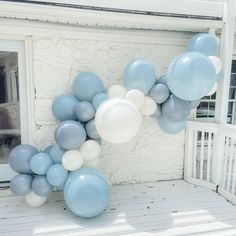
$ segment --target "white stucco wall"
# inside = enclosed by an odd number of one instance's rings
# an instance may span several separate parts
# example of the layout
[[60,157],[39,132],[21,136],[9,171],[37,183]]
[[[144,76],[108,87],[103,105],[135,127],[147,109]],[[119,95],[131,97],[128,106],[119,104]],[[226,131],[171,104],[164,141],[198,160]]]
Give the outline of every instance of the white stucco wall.
[[[35,89],[36,93],[35,98],[35,108],[36,132],[34,135],[35,142],[40,149],[54,143],[54,131],[56,127],[56,121],[51,112],[51,105],[54,98],[62,94],[69,93],[74,76],[81,71],[92,71],[98,74],[103,80],[106,87],[116,83],[122,83],[122,73],[125,66],[132,60],[136,58],[147,58],[156,68],[157,74],[160,75],[166,72],[168,66],[173,58],[185,50],[186,41],[191,37],[187,34],[179,33],[136,31],[114,31],[112,39],[108,36],[113,32],[102,31],[103,37],[97,37],[96,33],[90,35],[89,39],[72,38],[74,39],[54,37],[33,37],[34,81]],[[141,129],[137,137],[129,143],[121,145],[113,145],[103,142],[101,159],[102,159],[101,169],[108,178],[112,184],[132,182],[143,182],[176,179],[181,179],[183,175],[184,145],[185,132],[173,136],[163,133],[160,129],[155,119],[151,117],[145,118]]]

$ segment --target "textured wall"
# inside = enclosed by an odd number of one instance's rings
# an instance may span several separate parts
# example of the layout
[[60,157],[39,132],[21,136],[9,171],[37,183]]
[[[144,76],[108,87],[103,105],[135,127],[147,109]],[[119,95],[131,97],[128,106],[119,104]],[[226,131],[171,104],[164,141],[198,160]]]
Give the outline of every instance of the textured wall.
[[[184,51],[186,42],[189,36],[181,33],[152,32],[151,37],[156,37],[156,40],[150,40],[150,33],[146,32],[129,32],[129,36],[127,40],[121,39],[127,32],[116,32],[117,39],[109,40],[109,36],[104,35],[104,39],[96,40],[96,33],[93,39],[84,40],[80,39],[69,39],[46,37],[47,38],[33,37],[34,69],[34,79],[36,95],[35,98],[35,112],[36,126],[35,141],[38,147],[42,148],[54,142],[53,138],[56,121],[52,115],[50,107],[54,98],[61,94],[70,92],[73,77],[78,73],[85,70],[91,70],[98,74],[103,80],[106,87],[116,83],[122,83],[121,79],[123,70],[127,63],[136,58],[145,58],[155,65],[158,75],[162,74],[166,71],[168,66],[172,59],[180,53]],[[185,133],[173,136],[163,133],[158,126],[156,121],[151,116],[144,119],[143,125],[137,137],[129,143],[121,145],[113,145],[103,142],[102,151],[102,164],[101,169],[107,176],[112,184],[131,182],[140,182],[164,180],[179,179],[183,177],[184,143]]]

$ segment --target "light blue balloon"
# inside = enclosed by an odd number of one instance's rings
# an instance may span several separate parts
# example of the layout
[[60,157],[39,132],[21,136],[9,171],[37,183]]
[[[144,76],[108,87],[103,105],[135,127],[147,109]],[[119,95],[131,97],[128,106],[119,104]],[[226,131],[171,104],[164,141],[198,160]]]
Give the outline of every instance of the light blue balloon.
[[92,103],[95,109],[97,110],[100,105],[105,101],[110,98],[109,97],[106,93],[99,93],[95,95],[92,100]]
[[147,60],[143,59],[138,59],[128,64],[128,65],[125,69],[123,75],[123,80],[127,89],[129,90],[132,89],[136,89],[140,90],[145,94],[147,94],[156,81],[156,73],[154,68],[152,64],[150,64]]
[[32,157],[30,161],[30,167],[32,171],[36,174],[41,175],[45,175],[50,167],[51,166],[53,165],[53,161],[52,161],[50,156],[48,154],[41,152],[39,152]]
[[31,187],[32,181],[33,179],[31,175],[23,174],[19,174],[21,175],[17,175],[11,180],[10,184],[10,188],[13,193],[17,195],[24,195],[30,192],[31,191]]
[[48,183],[54,186],[62,186],[65,182],[68,176],[68,171],[60,164],[54,164],[54,165],[50,167],[47,173],[47,179]]
[[187,119],[179,122],[175,122],[169,121],[166,117],[162,116],[158,118],[158,122],[161,129],[165,132],[169,134],[176,134],[180,132],[185,129],[187,121]]
[[38,195],[44,197],[42,196],[47,196],[54,188],[53,186],[48,183],[46,176],[35,176],[32,182],[32,189],[34,193]]
[[100,136],[97,131],[95,123],[95,119],[92,120],[86,123],[85,128],[86,132],[88,137],[92,139],[99,139],[100,137]]
[[213,63],[204,55],[200,53],[196,52],[189,52],[181,55],[174,60],[171,64],[168,70],[167,77],[167,83],[169,88],[174,95],[184,100],[190,101],[199,99],[207,95],[213,87],[215,83],[216,79],[216,72]]
[[91,102],[93,97],[97,94],[102,92],[105,90],[104,87],[103,83],[99,76],[92,72],[82,72],[74,78],[73,87],[73,92],[76,97],[80,100],[83,101],[87,101]]
[[100,214],[107,208],[109,200],[109,187],[104,177],[99,172],[95,170],[90,168],[83,167],[78,170],[70,173],[69,177],[65,185],[64,190],[64,196],[67,207],[75,214],[81,217],[89,218],[90,217],[94,217]]
[[61,121],[70,120],[76,120],[76,117],[74,111],[75,107],[78,103],[79,102],[77,98],[75,96],[67,95],[61,95],[55,99],[52,105],[52,111],[54,115],[57,119]]
[[60,145],[56,144],[54,145],[53,146],[50,151],[50,155],[52,160],[55,164],[60,164],[62,159],[62,157],[66,151],[67,150],[65,150],[62,148],[58,146]]
[[162,75],[162,77],[161,75],[157,81],[156,79],[156,83],[159,84],[163,84],[167,86],[167,76],[166,75]]
[[170,94],[170,92],[167,86],[163,84],[155,84],[151,89],[149,93],[149,95],[157,104],[161,104],[165,102],[168,98]]
[[200,104],[201,100],[199,99],[197,100],[191,101],[190,104],[190,108],[193,109],[197,108]]
[[76,149],[78,148],[85,142],[86,138],[86,134],[85,130],[82,125],[78,122],[72,121],[64,121],[58,126],[55,132],[55,139],[57,143],[61,148],[66,149]]
[[15,171],[19,173],[26,174],[31,174],[33,173],[30,168],[30,165],[29,165],[31,157],[37,153],[38,153],[38,150],[34,147],[31,145],[25,144],[21,144],[12,149],[12,150],[9,155],[9,164],[11,168]]
[[206,55],[207,56],[218,56],[219,52],[219,44],[214,36],[211,35],[206,33],[201,33],[194,36],[189,43],[187,47],[187,51],[192,51],[199,52]]
[[76,106],[74,111],[78,120],[82,122],[86,122],[94,118],[95,116],[95,112],[96,112],[93,106],[90,102],[84,101],[80,102],[76,105]]
[[157,104],[157,107],[155,113],[151,116],[158,118],[162,116],[163,115],[161,109],[161,105],[159,104]]
[[45,153],[49,155],[50,155],[51,147],[52,149],[53,145],[51,145],[47,147],[42,151]]

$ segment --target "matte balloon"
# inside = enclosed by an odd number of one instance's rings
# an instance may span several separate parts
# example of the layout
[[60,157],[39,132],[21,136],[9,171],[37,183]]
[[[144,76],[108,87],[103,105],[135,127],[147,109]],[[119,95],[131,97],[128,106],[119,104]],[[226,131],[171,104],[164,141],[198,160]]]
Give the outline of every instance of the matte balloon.
[[12,169],[17,172],[20,173],[30,174],[33,173],[30,168],[30,165],[29,165],[31,157],[37,153],[38,153],[38,150],[34,147],[31,145],[25,144],[21,144],[12,149],[12,150],[9,155],[9,164]]
[[10,188],[13,193],[17,195],[24,195],[30,192],[31,191],[31,187],[32,181],[33,179],[31,175],[23,174],[19,174],[21,175],[17,175],[11,180],[10,184]]
[[140,112],[134,104],[124,99],[118,98],[113,98],[115,99],[110,99],[104,102],[98,109],[95,118],[95,122],[97,130],[101,137],[105,140],[112,143],[124,143],[129,141],[134,138],[137,134],[139,130],[142,120],[142,116]]
[[173,122],[178,122],[182,121],[186,119],[190,113],[190,103],[186,101],[180,99],[173,95],[171,95],[169,99],[164,103],[162,105],[162,112],[165,117],[169,120]]
[[188,100],[190,101],[199,99],[202,97],[207,95],[214,85],[216,78],[216,72],[214,66],[210,60],[204,55],[200,53],[196,52],[188,52],[190,53],[185,53],[175,59],[171,64],[168,70],[167,81],[168,86],[172,93],[178,97],[184,100]]
[[159,104],[157,104],[156,110],[154,114],[152,114],[152,116],[157,118],[162,116],[163,115],[161,109],[161,105]]
[[66,149],[76,149],[78,148],[85,142],[86,138],[86,134],[85,130],[82,125],[78,122],[72,121],[64,121],[58,126],[55,132],[55,139],[57,143],[61,148]]
[[143,106],[145,99],[144,93],[141,91],[137,89],[133,89],[129,91],[128,91],[125,97],[128,100],[134,104],[137,108],[141,108]]
[[86,132],[88,137],[92,139],[99,139],[100,137],[99,133],[97,131],[95,123],[95,119],[92,120],[86,123],[85,128]]
[[55,99],[52,105],[52,111],[54,115],[57,119],[61,121],[70,120],[75,120],[76,118],[74,111],[74,109],[77,103],[78,103],[78,99],[76,97],[69,95],[61,95]]
[[97,110],[100,105],[105,101],[110,98],[109,97],[106,93],[99,93],[95,95],[92,100],[92,103],[95,109]]
[[95,116],[95,110],[93,106],[90,102],[85,101],[81,101],[83,102],[80,102],[76,105],[75,110],[74,109],[77,119],[80,120],[82,122],[86,122],[94,118]]
[[52,166],[51,166],[48,171],[47,174],[47,180],[49,183],[50,184],[54,186],[60,186],[64,184],[68,176],[68,171],[60,164],[56,164]]
[[47,147],[42,151],[45,153],[49,155],[50,155],[50,152],[53,146],[54,145],[51,145]]
[[123,80],[127,89],[129,90],[132,89],[136,89],[140,90],[145,94],[147,94],[156,81],[156,73],[154,68],[152,64],[150,64],[147,60],[143,59],[138,59],[128,64],[128,65],[125,69],[123,75]]
[[162,77],[161,75],[157,81],[158,84],[163,84],[167,86],[167,76],[166,75],[162,75]]
[[80,151],[81,153],[85,162],[87,161],[91,161],[96,159],[100,157],[99,156],[101,152],[101,148],[100,146],[96,141],[92,140],[88,140],[81,146]]
[[35,176],[32,183],[32,189],[36,195],[37,194],[39,196],[47,196],[54,188],[53,186],[49,184],[46,178],[46,176]]
[[215,56],[209,56],[208,58],[211,60],[215,68],[217,76],[221,71],[222,69],[222,63],[220,58]]
[[193,109],[197,108],[200,104],[201,100],[199,99],[197,100],[191,101],[190,104],[190,108]]
[[216,93],[217,89],[217,83],[216,81],[212,89],[211,88],[211,92],[210,90],[208,94],[207,95],[207,96],[211,96]]
[[108,94],[109,98],[124,98],[127,92],[127,91],[123,86],[116,84],[118,85],[112,85],[108,90]]
[[53,162],[51,158],[48,154],[41,152],[36,154],[31,158],[30,163],[30,167],[33,172],[39,175],[45,175],[50,167],[52,164],[53,166]]
[[165,102],[168,98],[170,94],[170,92],[167,86],[163,84],[155,84],[150,91],[149,95],[157,104],[161,104]]
[[83,156],[82,156],[80,151],[76,150],[70,150],[66,152],[65,152],[62,158],[62,164],[64,168],[70,171],[74,171],[79,169],[83,164]]
[[79,170],[71,173],[65,185],[64,190],[64,196],[67,207],[75,214],[81,217],[89,218],[90,217],[94,217],[100,214],[107,208],[109,200],[109,187],[104,177],[100,173],[93,169],[84,167]]
[[42,205],[46,202],[47,198],[46,196],[44,197],[42,197],[36,194],[32,191],[30,192],[27,194],[26,193],[25,200],[26,202],[29,206],[34,207],[38,207]]
[[150,116],[154,114],[157,108],[157,105],[155,101],[151,98],[147,96],[146,95],[143,106],[140,109],[141,113],[146,116]]
[[99,76],[92,72],[82,72],[74,78],[73,87],[73,92],[76,97],[80,100],[85,101],[92,101],[92,99],[95,95],[104,91],[104,86],[102,81]]
[[53,146],[50,151],[50,156],[54,163],[56,164],[60,164],[61,162],[62,157],[66,150],[58,146],[60,145],[57,144],[53,145]]

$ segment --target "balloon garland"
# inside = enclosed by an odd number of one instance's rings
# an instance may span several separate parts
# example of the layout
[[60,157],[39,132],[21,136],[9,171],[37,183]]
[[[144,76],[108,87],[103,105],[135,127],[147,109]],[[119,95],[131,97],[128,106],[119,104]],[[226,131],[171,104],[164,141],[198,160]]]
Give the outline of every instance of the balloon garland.
[[51,146],[40,152],[33,146],[26,144],[19,145],[12,150],[9,157],[9,163],[12,169],[20,174],[12,179],[10,186],[13,193],[25,196],[26,203],[33,207],[37,207],[45,203],[48,194],[55,189],[64,191],[64,196],[66,204],[71,211],[80,217],[93,217],[102,213],[109,203],[109,186],[102,174],[95,170],[99,163],[99,156],[101,151],[100,138],[108,142],[118,144],[128,142],[137,135],[144,116],[152,116],[157,119],[161,129],[170,134],[176,134],[182,131],[185,127],[190,111],[198,106],[202,97],[215,93],[217,86],[217,80],[221,73],[221,60],[217,57],[219,45],[215,37],[204,32],[193,37],[187,48],[187,52],[180,55],[173,60],[166,74],[157,79],[154,66],[144,59],[139,59],[132,62],[125,68],[123,76],[125,87],[118,85],[112,85],[106,92],[100,77],[92,72],[83,72],[75,77],[72,88],[73,95],[62,95],[55,99],[52,105],[52,111],[55,117],[61,122],[55,131],[55,145]]

